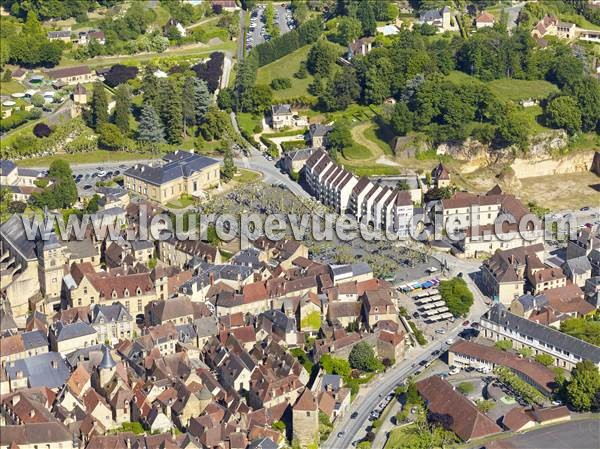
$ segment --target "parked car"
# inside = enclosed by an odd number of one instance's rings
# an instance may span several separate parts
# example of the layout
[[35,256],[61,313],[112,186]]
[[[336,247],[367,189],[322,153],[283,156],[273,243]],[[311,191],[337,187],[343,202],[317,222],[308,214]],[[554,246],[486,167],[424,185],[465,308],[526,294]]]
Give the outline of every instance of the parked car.
[[467,326],[469,325],[469,321],[467,320],[465,320],[462,324],[463,326]]
[[446,344],[451,345],[454,343],[454,339],[451,337],[450,339],[449,337],[446,341]]
[[345,434],[345,431],[340,431],[339,433],[338,431],[337,437],[340,438]]
[[352,419],[356,419],[358,416],[358,412],[353,412],[350,417]]

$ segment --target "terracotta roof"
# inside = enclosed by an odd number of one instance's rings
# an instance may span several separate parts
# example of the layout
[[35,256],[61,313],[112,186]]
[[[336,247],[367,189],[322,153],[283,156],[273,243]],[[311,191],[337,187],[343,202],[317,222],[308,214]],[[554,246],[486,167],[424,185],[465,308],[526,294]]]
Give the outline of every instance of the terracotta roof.
[[553,420],[570,417],[569,409],[565,406],[555,406],[557,407],[541,408],[534,408],[532,411],[533,416],[535,417],[538,422],[542,423]]
[[477,343],[465,340],[459,340],[449,348],[449,352],[466,355],[483,361],[490,362],[496,365],[505,366],[511,368],[512,370],[522,374],[535,382],[541,388],[550,394],[555,381],[555,374],[551,369],[531,360],[524,358],[520,358],[516,355],[512,353],[503,351],[494,347],[481,345]]
[[75,370],[72,373],[67,383],[68,386],[75,396],[79,396],[83,391],[83,389],[87,382],[91,379],[91,374],[84,368],[83,364],[79,364]]
[[318,407],[317,402],[313,394],[309,388],[305,388],[299,399],[293,407],[294,411],[316,411]]
[[467,441],[501,432],[501,428],[496,424],[487,416],[479,411],[475,404],[454,389],[454,387],[445,380],[437,376],[432,376],[416,383],[417,390],[424,399],[430,412],[450,416],[452,419],[451,430],[459,436],[463,441]]
[[482,11],[476,18],[476,22],[481,23],[495,23],[495,18],[493,15],[486,11]]
[[517,431],[521,430],[524,426],[530,422],[535,421],[532,415],[522,407],[516,406],[507,412],[504,416],[502,420],[502,424],[509,430],[513,431]]

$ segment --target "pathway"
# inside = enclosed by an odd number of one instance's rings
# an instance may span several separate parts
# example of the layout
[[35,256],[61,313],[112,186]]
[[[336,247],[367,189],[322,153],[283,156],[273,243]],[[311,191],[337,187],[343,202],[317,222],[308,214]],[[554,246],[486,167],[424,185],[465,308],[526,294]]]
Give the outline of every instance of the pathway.
[[371,123],[373,122],[367,121],[359,124],[351,128],[351,136],[356,143],[368,149],[371,153],[372,157],[363,161],[366,162],[373,161],[379,164],[394,166],[399,166],[399,164],[392,160],[386,155],[381,147],[375,142],[367,138],[364,133],[375,124]]

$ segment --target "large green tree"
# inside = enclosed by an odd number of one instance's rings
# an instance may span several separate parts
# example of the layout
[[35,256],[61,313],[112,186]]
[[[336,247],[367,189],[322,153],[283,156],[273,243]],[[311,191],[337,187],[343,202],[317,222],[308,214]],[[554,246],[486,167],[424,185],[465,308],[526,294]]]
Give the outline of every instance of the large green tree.
[[131,102],[131,97],[129,87],[125,84],[120,84],[115,91],[115,98],[114,121],[115,124],[124,135],[128,134],[130,130]]
[[563,128],[571,135],[580,130],[582,123],[582,115],[576,99],[570,96],[558,96],[549,102],[546,108],[546,120],[549,125],[556,128]]
[[162,113],[162,118],[165,129],[166,139],[170,144],[176,144],[181,143],[183,136],[183,122],[182,99],[181,90],[174,79],[170,79],[164,84],[164,88],[161,93]]
[[138,129],[138,139],[143,142],[150,142],[155,143],[164,141],[164,130],[163,125],[158,114],[151,103],[145,103],[142,107]]
[[597,366],[592,362],[587,360],[578,363],[572,372],[571,378],[566,387],[566,393],[570,404],[578,411],[588,411],[597,409],[599,404],[595,400],[600,390],[600,374]]
[[319,40],[310,49],[307,59],[307,68],[312,75],[328,76],[331,72],[334,66],[337,55],[337,50],[333,45],[324,40]]
[[91,104],[90,125],[92,128],[97,129],[102,124],[108,122],[108,102],[104,85],[100,82],[95,82],[93,88]]
[[464,279],[456,277],[452,279],[440,282],[439,289],[440,294],[445,303],[448,308],[450,313],[457,317],[463,317],[467,315],[473,303],[473,295]]
[[373,348],[367,342],[358,342],[352,349],[348,357],[348,360],[352,368],[364,371],[374,371],[380,368],[381,364],[375,355]]

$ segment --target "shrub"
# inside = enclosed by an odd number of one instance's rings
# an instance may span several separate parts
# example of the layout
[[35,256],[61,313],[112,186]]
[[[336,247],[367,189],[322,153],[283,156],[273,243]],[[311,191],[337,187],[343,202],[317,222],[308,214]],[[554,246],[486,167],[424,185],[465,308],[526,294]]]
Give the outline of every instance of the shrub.
[[553,365],[555,361],[553,357],[551,355],[547,354],[539,354],[535,356],[535,361],[547,367]]
[[289,88],[291,88],[292,84],[290,79],[288,78],[276,78],[271,81],[270,85],[272,89],[277,90],[281,90]]
[[8,211],[13,214],[23,213],[28,205],[25,202],[21,201],[11,201],[8,207]]
[[502,339],[504,340],[500,340],[495,343],[495,347],[504,351],[508,351],[508,350],[512,349],[512,341],[510,340]]
[[470,382],[463,382],[459,384],[457,388],[461,393],[466,394],[472,393],[475,389],[473,384]]

